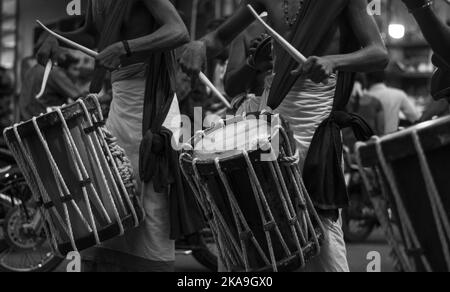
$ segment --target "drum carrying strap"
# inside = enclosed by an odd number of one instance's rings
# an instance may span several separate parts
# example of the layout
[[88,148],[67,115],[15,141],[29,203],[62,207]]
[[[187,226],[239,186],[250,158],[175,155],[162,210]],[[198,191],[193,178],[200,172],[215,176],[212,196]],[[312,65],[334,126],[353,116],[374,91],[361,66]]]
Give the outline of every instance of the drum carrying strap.
[[[333,112],[330,117],[323,122],[315,133],[304,167],[304,176],[305,184],[317,208],[325,210],[332,210],[347,207],[349,202],[344,175],[342,169],[342,155],[343,151],[341,129],[351,127],[359,140],[365,141],[374,135],[369,125],[361,118],[355,115],[349,115],[345,110],[354,82],[354,74],[349,72],[339,72],[334,99]],[[305,0],[299,16],[294,34],[290,42],[307,57],[315,54],[321,47],[324,41],[340,27],[345,31],[351,31],[348,24],[341,17],[348,5],[349,0]],[[274,109],[280,105],[300,76],[294,76],[289,73],[299,65],[288,53],[283,51],[279,56],[281,66],[279,74],[275,75],[267,105]],[[341,53],[348,53],[353,52],[361,48],[354,35],[341,34]]]
[[[169,194],[171,225],[171,238],[176,239],[192,234],[201,229],[205,226],[193,196],[185,195],[183,183],[178,163],[178,153],[171,147],[172,133],[162,126],[168,114],[175,95],[175,80],[176,64],[174,52],[148,52],[148,58],[146,62],[149,64],[147,72],[142,125],[143,139],[140,149],[139,168],[139,176],[144,183],[153,181],[155,192]],[[100,51],[121,40],[121,30],[126,17],[135,1],[111,1],[108,7],[103,27],[101,31],[98,47]],[[91,93],[97,93],[101,90],[107,71],[103,68],[96,68],[90,90]],[[155,31],[160,27],[154,18],[150,17],[152,23],[150,31]]]

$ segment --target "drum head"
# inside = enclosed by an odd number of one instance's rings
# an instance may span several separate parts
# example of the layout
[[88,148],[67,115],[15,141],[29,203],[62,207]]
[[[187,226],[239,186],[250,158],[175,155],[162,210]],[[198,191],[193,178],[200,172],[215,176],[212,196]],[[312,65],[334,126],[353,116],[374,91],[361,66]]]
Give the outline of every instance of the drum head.
[[196,141],[194,148],[194,157],[200,160],[212,160],[217,158],[222,159],[230,158],[237,155],[241,155],[243,150],[250,152],[263,148],[264,141],[267,142],[271,141],[272,134],[271,125],[267,120],[254,118],[252,119],[242,119],[233,123],[229,123],[225,126],[216,128],[206,132],[204,137]]

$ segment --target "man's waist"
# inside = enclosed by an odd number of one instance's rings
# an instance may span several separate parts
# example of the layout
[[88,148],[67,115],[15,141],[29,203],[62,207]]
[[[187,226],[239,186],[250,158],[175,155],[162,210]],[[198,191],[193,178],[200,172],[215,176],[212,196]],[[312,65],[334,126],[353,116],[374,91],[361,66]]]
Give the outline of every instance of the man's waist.
[[111,79],[112,83],[113,83],[126,80],[145,78],[146,77],[148,65],[146,63],[140,62],[142,63],[136,63],[127,65],[123,65],[120,69],[113,71],[111,75]]

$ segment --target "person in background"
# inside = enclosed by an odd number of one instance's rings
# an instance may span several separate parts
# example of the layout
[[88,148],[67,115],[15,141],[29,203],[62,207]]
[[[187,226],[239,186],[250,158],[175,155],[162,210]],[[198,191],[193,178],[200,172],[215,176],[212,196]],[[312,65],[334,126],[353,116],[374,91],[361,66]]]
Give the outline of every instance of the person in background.
[[384,111],[384,130],[383,134],[389,134],[398,131],[400,123],[400,113],[404,114],[409,122],[414,123],[418,122],[420,118],[419,114],[412,103],[410,102],[406,93],[401,90],[389,87],[385,83],[385,71],[379,71],[366,74],[369,87],[369,89],[366,94],[374,97],[382,103]]
[[77,66],[79,60],[69,54],[65,54],[64,57],[59,59],[58,66],[54,66],[49,76],[44,95],[39,99],[35,98],[41,89],[45,68],[41,65],[37,64],[24,74],[25,78],[22,82],[22,91],[19,100],[19,119],[23,121],[28,120],[43,113],[46,113],[48,108],[57,107],[76,99],[84,95],[75,84],[79,74]]
[[[357,114],[363,118],[373,130],[375,135],[382,136],[385,131],[385,113],[381,101],[367,93],[367,80],[364,74],[358,74],[355,79],[355,83],[349,103],[347,107],[349,113]],[[354,136],[349,129],[343,129],[344,144],[352,151],[356,142],[357,142]]]
[[[231,45],[229,62],[225,78],[225,89],[228,95],[234,97],[233,103],[233,107],[237,110],[236,114],[239,115],[245,112],[249,113],[258,111],[260,106],[261,97],[264,91],[265,85],[265,79],[273,69],[272,44],[267,42],[269,36],[265,33],[265,29],[259,22],[255,22],[249,27],[234,40]],[[262,49],[261,56],[257,56]],[[266,46],[270,49],[261,48]]]

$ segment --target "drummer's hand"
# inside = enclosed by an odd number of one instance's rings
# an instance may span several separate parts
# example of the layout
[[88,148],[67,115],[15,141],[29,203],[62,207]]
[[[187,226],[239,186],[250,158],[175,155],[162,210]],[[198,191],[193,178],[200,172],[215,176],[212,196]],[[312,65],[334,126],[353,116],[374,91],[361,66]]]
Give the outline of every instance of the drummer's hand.
[[98,65],[103,67],[111,71],[113,71],[119,68],[120,68],[121,62],[121,57],[127,54],[124,45],[121,43],[116,43],[112,45],[111,45],[105,49],[96,57],[96,61]]
[[42,43],[42,44],[39,49],[36,56],[38,63],[45,67],[49,59],[55,64],[56,64],[61,54],[59,53],[61,52],[60,47],[58,41],[54,36],[48,35]]
[[254,39],[251,43],[249,51],[249,56],[247,60],[247,64],[259,72],[266,72],[272,70],[274,66],[274,62],[273,59],[272,54],[267,54],[267,56],[260,56],[261,60],[258,62],[255,61],[255,55],[259,46],[268,36],[267,34],[261,34],[258,38]]
[[180,66],[183,72],[187,74],[191,78],[192,86],[197,82],[199,74],[202,71],[206,64],[207,59],[206,58],[206,48],[205,44],[201,41],[194,41],[185,45],[180,56],[179,61]]
[[298,68],[291,72],[292,75],[301,75],[312,80],[315,83],[321,83],[328,84],[328,78],[334,73],[335,69],[335,64],[331,58],[327,57],[319,57],[313,56],[308,58],[304,64],[300,64]]

